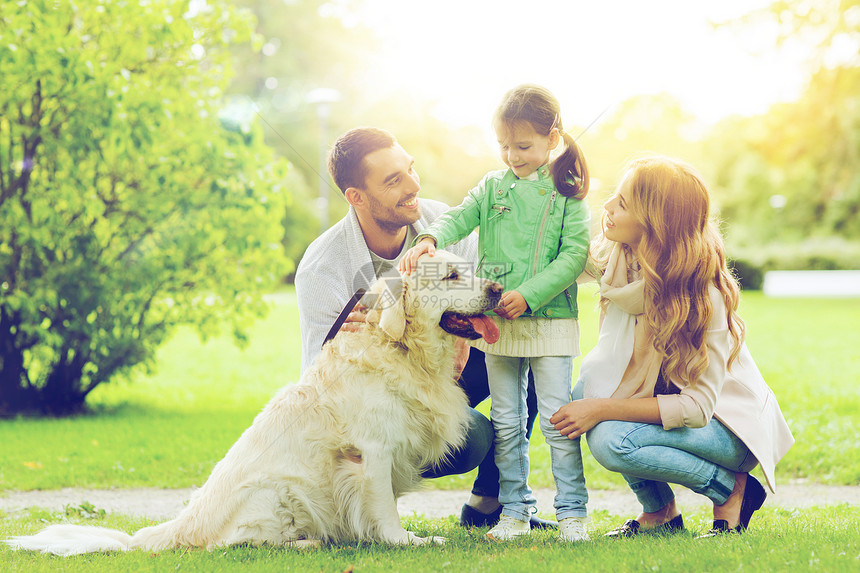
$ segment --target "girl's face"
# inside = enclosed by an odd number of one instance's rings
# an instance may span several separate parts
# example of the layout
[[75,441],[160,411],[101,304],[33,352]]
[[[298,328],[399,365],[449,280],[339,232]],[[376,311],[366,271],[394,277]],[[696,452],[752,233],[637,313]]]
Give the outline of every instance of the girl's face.
[[496,121],[495,128],[499,145],[500,155],[504,163],[511,168],[516,176],[520,178],[526,178],[548,162],[550,153],[558,144],[560,135],[557,128],[553,128],[548,136],[543,136],[537,133],[529,122],[521,122],[511,127]]
[[625,244],[635,251],[644,233],[644,227],[629,209],[629,200],[630,194],[629,183],[626,178],[621,183],[613,196],[604,204],[605,214],[603,218],[604,234],[607,239]]

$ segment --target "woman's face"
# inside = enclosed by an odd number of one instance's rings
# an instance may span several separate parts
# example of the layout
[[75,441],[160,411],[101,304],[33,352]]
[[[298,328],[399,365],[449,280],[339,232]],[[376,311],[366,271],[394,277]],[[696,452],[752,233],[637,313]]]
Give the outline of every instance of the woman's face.
[[604,234],[607,239],[628,245],[631,249],[636,250],[644,232],[644,227],[629,209],[630,185],[626,178],[619,186],[615,193],[604,205],[605,214],[603,220]]

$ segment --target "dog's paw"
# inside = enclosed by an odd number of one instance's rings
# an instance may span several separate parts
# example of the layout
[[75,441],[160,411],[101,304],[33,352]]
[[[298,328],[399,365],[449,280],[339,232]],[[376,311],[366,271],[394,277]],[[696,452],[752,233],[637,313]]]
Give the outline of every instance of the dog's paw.
[[446,538],[438,536],[430,536],[424,538],[416,537],[417,543],[415,544],[425,545],[430,544],[441,545],[445,545],[447,541]]
[[423,545],[434,544],[443,545],[447,542],[445,538],[436,536],[420,537],[416,535],[411,532],[407,532],[410,538],[409,545]]
[[442,537],[420,537],[409,531],[405,530],[401,530],[395,534],[388,535],[385,540],[389,543],[396,545],[415,545],[438,544],[442,545],[447,541]]

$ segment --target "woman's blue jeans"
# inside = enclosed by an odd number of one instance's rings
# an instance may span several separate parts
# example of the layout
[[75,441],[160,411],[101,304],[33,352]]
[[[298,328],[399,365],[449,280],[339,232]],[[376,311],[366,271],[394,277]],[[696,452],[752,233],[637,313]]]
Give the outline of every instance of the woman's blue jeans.
[[504,507],[502,513],[523,521],[528,521],[536,500],[528,484],[529,471],[528,442],[526,431],[528,412],[526,401],[527,375],[530,369],[534,376],[541,430],[550,448],[553,475],[556,485],[555,510],[558,519],[586,516],[587,493],[583,473],[579,439],[571,440],[560,434],[549,421],[554,412],[570,401],[570,384],[572,373],[572,356],[555,356],[524,358],[487,355],[486,362],[492,400],[491,415],[495,433],[495,459],[500,475],[499,501]]
[[[699,428],[676,428],[668,430],[657,424],[617,421],[605,421],[596,425],[586,435],[590,451],[597,461],[607,469],[621,473],[641,503],[645,513],[653,513],[663,508],[675,498],[668,483],[680,484],[707,497],[718,505],[725,503],[734,488],[735,472],[749,472],[758,462],[743,442],[714,417],[706,426]],[[574,389],[572,395],[582,397],[581,381]]]

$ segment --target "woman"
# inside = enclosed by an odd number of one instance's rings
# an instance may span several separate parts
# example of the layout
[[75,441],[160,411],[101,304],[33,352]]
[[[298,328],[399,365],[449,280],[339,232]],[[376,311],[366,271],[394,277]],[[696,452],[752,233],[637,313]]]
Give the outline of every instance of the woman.
[[600,276],[601,328],[597,345],[582,362],[580,381],[573,393],[576,400],[558,410],[550,420],[556,429],[572,440],[586,432],[591,453],[605,468],[622,473],[644,508],[641,514],[606,535],[631,536],[647,530],[670,532],[683,530],[683,519],[667,482],[682,484],[714,501],[714,521],[709,536],[746,530],[752,514],[764,503],[766,491],[748,471],[760,464],[768,485],[774,492],[774,467],[794,442],[772,391],[767,387],[744,343],[744,325],[737,314],[739,286],[727,268],[722,241],[714,224],[709,219],[709,194],[699,174],[689,165],[662,156],[631,161],[615,195],[605,204],[603,237],[597,249],[595,276]]

